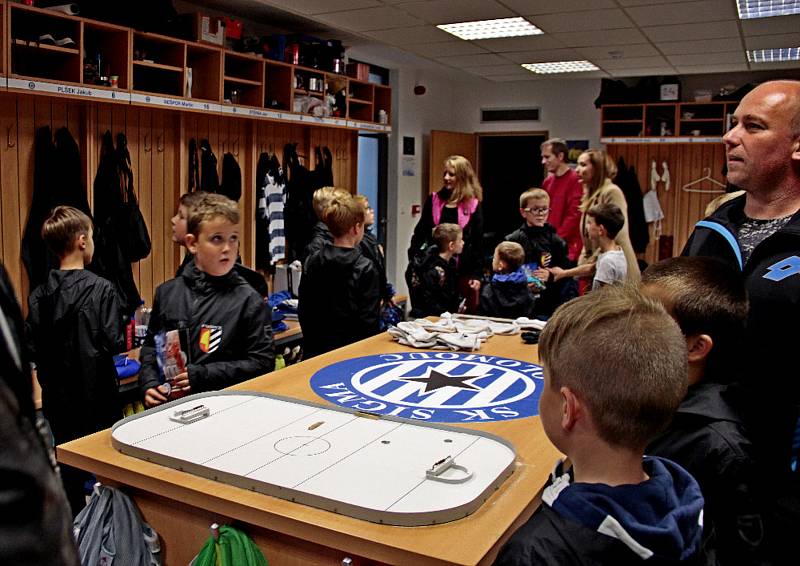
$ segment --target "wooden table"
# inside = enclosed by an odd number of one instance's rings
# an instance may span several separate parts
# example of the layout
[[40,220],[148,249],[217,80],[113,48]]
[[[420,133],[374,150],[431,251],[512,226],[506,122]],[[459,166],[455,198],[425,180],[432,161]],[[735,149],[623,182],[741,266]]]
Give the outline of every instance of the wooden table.
[[[259,545],[272,566],[339,565],[344,557],[351,557],[354,564],[401,564],[405,565],[490,564],[504,541],[526,520],[539,504],[539,492],[560,453],[547,441],[538,416],[499,422],[464,425],[502,436],[512,442],[518,454],[518,462],[514,473],[477,512],[463,519],[441,525],[409,528],[374,524],[226,485],[123,455],[112,448],[108,430],[58,446],[58,457],[61,462],[94,472],[103,483],[121,487],[136,501],[145,518],[162,537],[166,566],[186,565],[201,547],[213,522],[240,524]],[[415,351],[399,345],[383,334],[238,385],[234,389],[258,391],[321,402],[308,383],[312,374],[322,367],[336,361],[381,353]],[[518,336],[493,336],[482,348],[481,353],[536,362],[537,347],[522,344]]]

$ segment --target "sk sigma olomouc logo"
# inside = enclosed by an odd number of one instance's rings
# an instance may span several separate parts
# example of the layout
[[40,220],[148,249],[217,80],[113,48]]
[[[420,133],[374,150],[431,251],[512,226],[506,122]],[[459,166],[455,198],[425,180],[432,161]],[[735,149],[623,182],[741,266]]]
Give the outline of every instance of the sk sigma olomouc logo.
[[377,355],[351,359],[336,363],[322,369],[311,377],[310,384],[315,393],[324,399],[339,405],[362,411],[435,422],[486,422],[526,417],[538,414],[538,398],[543,382],[542,368],[532,363],[489,355],[446,352],[412,352]]

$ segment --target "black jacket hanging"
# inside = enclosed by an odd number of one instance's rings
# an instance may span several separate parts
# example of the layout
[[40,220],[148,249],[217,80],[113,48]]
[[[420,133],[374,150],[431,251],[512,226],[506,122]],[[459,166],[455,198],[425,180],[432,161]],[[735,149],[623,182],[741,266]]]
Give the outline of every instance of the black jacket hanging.
[[21,254],[28,276],[31,291],[46,281],[50,269],[59,268],[59,260],[47,247],[41,237],[41,227],[53,208],[58,205],[66,205],[74,207],[91,216],[81,175],[81,160],[78,146],[66,128],[59,129],[56,134],[54,144],[49,126],[37,129],[35,140],[33,197],[23,236]]
[[637,253],[644,253],[649,243],[649,231],[644,215],[643,198],[640,184],[634,167],[628,168],[624,159],[620,157],[617,164],[618,172],[615,181],[623,192],[627,203],[628,231],[633,249]]
[[93,260],[89,267],[92,271],[110,281],[114,286],[120,300],[121,312],[128,315],[132,314],[142,301],[133,277],[131,261],[123,250],[127,247],[121,240],[128,237],[129,224],[121,221],[125,214],[125,206],[123,188],[118,167],[117,152],[114,148],[111,133],[107,130],[102,139],[100,160],[94,182],[95,229],[94,234],[95,251]]
[[287,175],[287,183],[286,192],[287,196],[284,217],[289,261],[301,258],[306,247],[311,240],[314,226],[317,220],[312,204],[313,194],[316,189],[321,187],[318,176],[310,171],[300,163],[295,144],[287,144],[284,148],[284,170]]
[[125,133],[118,133],[117,138],[117,144],[115,153],[117,175],[120,185],[120,193],[122,200],[122,206],[119,212],[119,222],[117,227],[120,231],[120,239],[126,259],[130,262],[134,262],[144,259],[151,253],[151,243],[146,223],[139,207],[133,186],[133,174],[131,166],[131,160],[127,144]]
[[332,164],[333,160],[332,155],[328,147],[324,146],[323,148],[315,147],[316,165],[314,171],[316,178],[316,182],[317,188],[334,185]]
[[200,190],[212,193],[217,193],[219,189],[219,179],[217,171],[217,159],[211,147],[208,139],[203,139],[200,143],[200,149],[201,153],[200,160],[201,167],[200,180]]
[[188,188],[188,192],[192,192],[200,190],[200,180],[199,163],[197,141],[192,137],[189,142],[189,146],[188,150],[189,156],[189,161],[188,168],[189,166],[188,177],[189,181]]
[[219,189],[219,193],[233,200],[238,202],[242,193],[242,180],[240,167],[233,154],[228,152],[223,155],[222,170],[222,181]]

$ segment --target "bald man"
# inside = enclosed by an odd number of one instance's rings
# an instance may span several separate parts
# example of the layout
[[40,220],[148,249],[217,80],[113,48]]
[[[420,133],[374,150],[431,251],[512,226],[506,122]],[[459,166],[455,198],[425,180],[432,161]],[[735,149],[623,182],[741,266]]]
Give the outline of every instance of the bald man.
[[724,204],[709,217],[698,223],[683,251],[683,255],[717,257],[737,267],[744,276],[749,296],[748,342],[742,351],[741,359],[731,361],[746,369],[741,381],[745,385],[755,438],[767,459],[766,473],[780,497],[786,493],[784,480],[788,476],[792,434],[797,424],[797,406],[800,399],[800,369],[797,360],[797,350],[800,343],[797,327],[800,320],[800,166],[800,81],[781,80],[763,83],[744,97],[734,113],[732,127],[724,136],[729,182],[746,191],[743,195]]

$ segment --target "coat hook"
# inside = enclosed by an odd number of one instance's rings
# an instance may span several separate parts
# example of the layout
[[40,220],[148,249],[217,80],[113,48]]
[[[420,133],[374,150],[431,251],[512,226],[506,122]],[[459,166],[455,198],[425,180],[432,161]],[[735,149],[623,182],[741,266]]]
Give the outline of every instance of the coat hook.
[[239,156],[239,138],[237,137],[234,141],[232,145],[233,150],[232,151],[233,155],[237,157]]
[[11,137],[13,126],[8,124],[7,129],[7,146],[8,148],[12,148],[16,146],[16,140],[12,140],[12,135]]
[[163,134],[160,134],[157,138],[157,150],[160,154],[164,151],[163,138]]
[[210,527],[210,530],[213,538],[215,542],[218,542],[220,533],[219,530],[219,526],[217,523],[213,523]]
[[153,147],[148,147],[149,132],[148,134],[147,132],[144,137],[144,144],[143,142],[145,152],[150,152],[152,148]]

